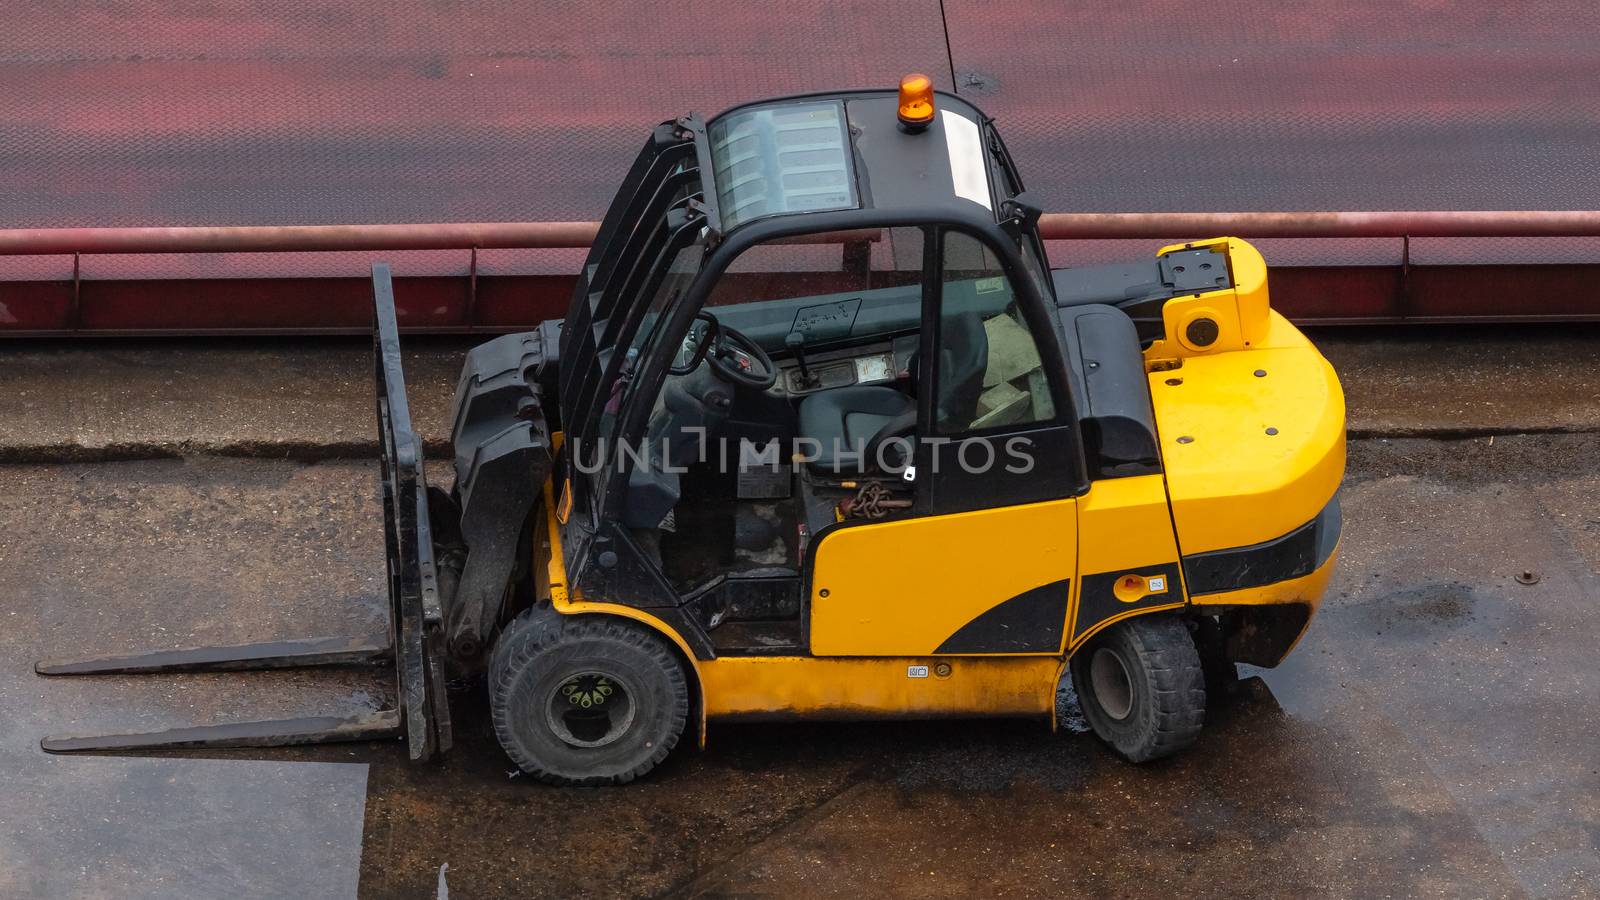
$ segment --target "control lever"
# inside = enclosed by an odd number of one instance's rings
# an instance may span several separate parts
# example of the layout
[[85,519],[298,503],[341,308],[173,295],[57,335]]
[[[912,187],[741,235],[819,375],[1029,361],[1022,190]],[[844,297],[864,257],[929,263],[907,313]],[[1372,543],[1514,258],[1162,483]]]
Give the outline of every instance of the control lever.
[[805,338],[803,331],[797,329],[790,332],[785,339],[785,346],[794,356],[797,362],[800,376],[798,385],[806,389],[818,385],[818,380],[811,372],[806,361],[804,350]]

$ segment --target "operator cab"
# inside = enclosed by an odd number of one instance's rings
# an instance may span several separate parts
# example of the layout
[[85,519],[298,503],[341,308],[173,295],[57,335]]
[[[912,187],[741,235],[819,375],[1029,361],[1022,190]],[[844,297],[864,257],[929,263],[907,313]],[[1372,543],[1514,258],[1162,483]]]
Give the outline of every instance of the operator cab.
[[1020,181],[990,121],[958,96],[934,95],[926,78],[912,75],[900,90],[802,96],[737,107],[705,123],[692,115],[658,126],[603,221],[563,329],[560,361],[567,566],[599,594],[619,591],[705,635],[717,652],[794,652],[806,642],[800,613],[811,548],[826,532],[870,521],[976,510],[1075,496],[1089,484],[1074,395],[1048,267]]

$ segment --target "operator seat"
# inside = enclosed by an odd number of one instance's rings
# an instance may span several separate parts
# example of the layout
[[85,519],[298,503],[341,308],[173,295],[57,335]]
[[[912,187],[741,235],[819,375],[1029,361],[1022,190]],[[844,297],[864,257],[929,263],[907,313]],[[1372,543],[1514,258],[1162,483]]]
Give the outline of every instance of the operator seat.
[[[915,398],[885,385],[854,385],[816,392],[805,397],[799,407],[798,435],[817,443],[802,450],[816,450],[809,466],[820,474],[840,476],[859,475],[876,466],[877,449],[882,440],[896,434],[908,434],[918,418]],[[982,318],[974,312],[945,315],[938,373],[946,387],[938,413],[940,421],[970,421],[975,417],[987,367],[988,344]],[[912,382],[917,383],[917,356],[912,356]]]
[[809,464],[815,472],[833,475],[861,474],[873,462],[868,453],[875,453],[877,435],[888,436],[914,426],[916,419],[916,402],[913,398],[891,387],[880,385],[854,385],[821,391],[806,397],[799,407],[799,435],[816,443],[800,449],[816,454]]

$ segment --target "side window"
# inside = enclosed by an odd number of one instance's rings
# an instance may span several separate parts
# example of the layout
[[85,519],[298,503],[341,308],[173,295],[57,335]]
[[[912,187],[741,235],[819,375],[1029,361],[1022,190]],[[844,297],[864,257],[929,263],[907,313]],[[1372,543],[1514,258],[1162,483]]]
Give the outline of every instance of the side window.
[[1055,408],[1035,340],[1016,303],[1011,283],[995,255],[978,239],[962,232],[946,231],[944,237],[936,346],[936,430],[943,434],[957,434],[1046,421],[1054,418]]

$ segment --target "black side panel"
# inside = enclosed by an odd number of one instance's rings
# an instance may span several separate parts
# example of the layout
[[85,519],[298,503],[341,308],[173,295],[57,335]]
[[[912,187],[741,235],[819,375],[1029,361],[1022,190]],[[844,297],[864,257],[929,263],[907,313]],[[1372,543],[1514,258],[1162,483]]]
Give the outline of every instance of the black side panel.
[[1337,543],[1342,524],[1339,500],[1336,495],[1317,518],[1279,538],[1256,545],[1185,556],[1183,561],[1186,580],[1191,596],[1267,585],[1308,575],[1328,559]]
[[1058,305],[1064,308],[1090,304],[1112,305],[1128,313],[1136,324],[1140,340],[1147,343],[1162,336],[1161,308],[1166,300],[1178,295],[1225,289],[1232,286],[1225,253],[1205,248],[1173,252],[1162,257],[1134,262],[1087,266],[1056,270],[1051,273]]
[[803,652],[803,629],[801,625],[801,579],[792,572],[774,568],[767,574],[720,577],[691,596],[682,609],[709,637],[719,656],[791,656]]
[[1155,422],[1140,343],[1132,321],[1124,312],[1107,305],[1085,305],[1061,309],[1063,349],[1080,403],[1079,415],[1083,428],[1086,456],[1094,478],[1152,474],[1160,471]]
[[720,577],[692,595],[685,605],[708,632],[725,622],[773,621],[798,618],[801,611],[801,584],[799,576],[774,569],[771,575]]
[[482,652],[518,563],[522,536],[551,467],[550,437],[537,380],[546,364],[544,349],[547,329],[499,337],[473,349],[467,357],[455,396],[453,436],[456,489],[461,510],[460,532],[468,553],[454,597],[448,599],[448,633],[451,652],[460,658],[469,659]]
[[620,522],[608,518],[602,519],[594,538],[581,551],[575,565],[569,558],[569,576],[586,598],[635,607],[647,611],[672,627],[685,640],[698,660],[715,659],[715,650],[705,630],[688,609],[683,606],[681,597],[661,575],[659,569]]
[[1082,266],[1053,270],[1051,274],[1058,304],[1063,307],[1087,304],[1116,304],[1158,295],[1168,297],[1172,295],[1171,287],[1163,283],[1157,260],[1153,258],[1134,262]]
[[1060,649],[1070,591],[1070,579],[1062,579],[1026,591],[986,611],[956,631],[935,650],[936,654],[1055,652]]
[[948,442],[925,442],[917,448],[920,483],[928,486],[930,514],[943,514],[1004,507],[1074,496],[1080,493],[1076,460],[1078,430],[1068,425],[1020,426],[1016,432],[992,434]]
[[[1174,563],[1083,576],[1080,587],[1080,597],[1072,632],[1075,642],[1100,623],[1110,618],[1130,611],[1182,602],[1184,598],[1182,585],[1178,581],[1178,564]],[[1149,594],[1131,603],[1125,603],[1116,596],[1115,589],[1118,579],[1131,574],[1138,575],[1148,579],[1158,577],[1165,578],[1163,591]]]
[[1269,668],[1275,666],[1284,659],[1304,631],[1311,615],[1311,607],[1303,603],[1290,603],[1281,605],[1236,608],[1225,611],[1222,616],[1222,630],[1225,635],[1224,654],[1228,660]]

